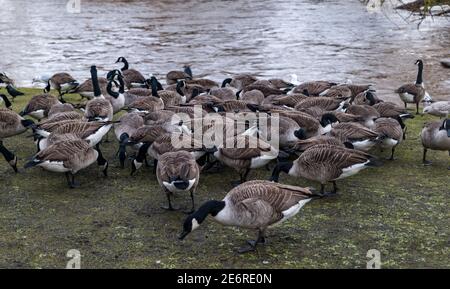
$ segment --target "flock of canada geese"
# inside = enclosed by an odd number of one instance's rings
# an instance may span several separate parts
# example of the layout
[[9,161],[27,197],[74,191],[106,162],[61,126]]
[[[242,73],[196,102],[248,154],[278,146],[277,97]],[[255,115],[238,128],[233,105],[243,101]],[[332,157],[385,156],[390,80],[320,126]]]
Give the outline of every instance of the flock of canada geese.
[[[74,177],[78,172],[97,162],[107,177],[108,163],[101,151],[101,146],[107,141],[107,134],[112,128],[116,137],[117,155],[122,169],[129,164],[132,175],[151,159],[158,182],[167,197],[167,210],[177,210],[172,201],[173,194],[189,194],[193,206],[184,211],[189,214],[183,225],[182,239],[200,225],[208,215],[221,224],[257,230],[257,238],[238,251],[243,252],[255,250],[256,246],[265,242],[267,228],[294,216],[310,200],[338,193],[337,181],[353,175],[366,168],[383,165],[379,158],[368,153],[374,146],[390,152],[389,160],[394,160],[395,150],[406,137],[406,120],[415,116],[407,111],[407,104],[415,104],[417,114],[426,94],[423,82],[423,61],[416,60],[418,71],[416,81],[401,86],[395,91],[404,103],[404,107],[378,98],[372,85],[340,84],[327,81],[292,83],[279,79],[260,79],[248,74],[240,74],[224,80],[221,84],[209,79],[195,77],[187,65],[183,70],[167,72],[164,87],[156,77],[145,78],[141,72],[131,68],[123,56],[116,61],[123,63],[123,68],[110,71],[105,77],[99,77],[95,65],[90,68],[91,78],[81,83],[67,73],[58,73],[49,77],[39,77],[33,81],[45,83],[44,94],[34,95],[19,114],[10,109],[15,98],[24,94],[14,87],[14,81],[4,73],[0,73],[0,81],[12,99],[0,93],[4,107],[0,108],[0,151],[13,170],[17,172],[18,157],[2,144],[4,139],[16,136],[30,129],[38,151],[24,164],[25,168],[40,167],[49,171],[64,174],[70,189],[80,186]],[[423,165],[431,165],[426,156],[428,150],[450,151],[450,101],[437,101],[425,107],[422,112],[438,117],[434,121],[425,125],[421,134],[423,149]],[[219,171],[223,165],[233,168],[239,176],[239,180],[233,183],[234,188],[221,200],[208,201],[195,210],[195,191],[201,183],[202,172],[215,169]],[[173,138],[186,142],[183,136],[195,134],[196,123],[205,131],[211,126],[202,117],[209,114],[222,118],[224,135],[231,136],[228,140],[205,145],[201,139],[190,138],[182,147],[174,146]],[[247,121],[241,130],[235,129],[240,117],[248,113],[259,114],[263,113],[278,120],[279,148],[270,144],[268,135],[261,131],[257,121]],[[320,190],[278,183],[281,171],[295,178],[312,180],[320,184]],[[272,172],[269,180],[248,180],[250,171],[262,167],[270,168]],[[64,95],[69,93],[82,95],[81,103],[73,104],[65,100]],[[177,117],[181,113],[191,116],[190,122]],[[201,107],[201,118],[194,111],[194,106]],[[332,190],[326,193],[325,186],[332,183]],[[57,97],[50,94],[52,89],[58,93]],[[247,145],[256,140],[257,146]],[[114,115],[120,112],[120,117],[113,119]]]

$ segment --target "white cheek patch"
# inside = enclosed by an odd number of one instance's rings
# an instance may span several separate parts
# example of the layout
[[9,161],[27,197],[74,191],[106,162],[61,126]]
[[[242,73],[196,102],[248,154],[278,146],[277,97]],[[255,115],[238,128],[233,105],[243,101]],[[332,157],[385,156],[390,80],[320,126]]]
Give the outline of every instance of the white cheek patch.
[[192,220],[192,230],[190,231],[194,231],[195,230],[200,226],[198,222],[194,217]]
[[138,162],[135,160],[133,160],[134,164],[136,168],[136,170],[140,169],[142,167],[143,163],[139,162]]

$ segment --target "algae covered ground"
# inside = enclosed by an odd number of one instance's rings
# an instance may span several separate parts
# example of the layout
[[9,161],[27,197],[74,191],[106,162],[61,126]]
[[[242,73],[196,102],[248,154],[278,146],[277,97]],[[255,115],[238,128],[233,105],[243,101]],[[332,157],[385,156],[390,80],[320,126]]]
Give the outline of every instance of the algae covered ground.
[[[385,161],[383,167],[366,170],[355,176],[339,182],[340,195],[310,202],[296,217],[269,231],[267,245],[259,247],[256,252],[240,255],[235,252],[248,239],[256,237],[254,232],[228,227],[223,227],[209,220],[182,242],[177,239],[185,215],[181,212],[166,212],[159,207],[166,201],[150,168],[144,168],[131,177],[129,165],[122,171],[115,156],[117,143],[111,130],[109,137],[111,142],[103,144],[104,153],[111,163],[108,177],[104,178],[95,164],[77,175],[82,187],[68,190],[64,176],[36,168],[24,170],[23,165],[36,149],[29,132],[3,141],[19,158],[20,172],[16,175],[4,160],[0,159],[0,268],[64,268],[70,259],[66,255],[71,248],[81,251],[81,268],[365,268],[368,260],[367,251],[374,248],[381,252],[381,268],[423,268],[450,267],[450,184],[449,157],[447,152],[430,151],[428,159],[434,162],[432,166],[424,167],[421,162],[422,152],[419,136],[423,123],[435,118],[419,116],[407,122],[408,130],[407,140],[397,149],[395,161]],[[234,170],[226,169],[220,173],[202,174],[196,204],[211,199],[221,199],[231,187],[230,182],[238,178]],[[20,111],[32,95],[40,93],[38,89],[21,89],[27,94],[17,98],[13,104],[14,111]],[[282,175],[280,181],[301,186],[318,186],[314,183]],[[267,179],[271,173],[263,169],[250,173],[250,179]],[[176,205],[189,206],[188,196],[175,199]],[[67,96],[71,102],[79,102],[80,96]],[[376,155],[388,156],[388,152],[373,151]]]

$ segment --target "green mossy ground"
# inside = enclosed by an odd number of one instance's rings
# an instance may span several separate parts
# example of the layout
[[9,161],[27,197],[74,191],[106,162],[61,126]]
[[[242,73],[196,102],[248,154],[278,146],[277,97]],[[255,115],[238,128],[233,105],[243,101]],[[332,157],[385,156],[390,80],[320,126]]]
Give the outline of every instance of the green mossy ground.
[[[36,151],[28,132],[4,141],[5,146],[15,152],[19,158],[20,172],[16,175],[4,160],[0,159],[0,267],[27,268],[64,268],[69,258],[65,255],[70,248],[82,251],[81,266],[85,268],[344,268],[366,268],[368,249],[379,249],[383,268],[450,267],[450,177],[448,152],[429,151],[429,158],[434,164],[425,168],[421,163],[422,148],[418,137],[423,123],[433,118],[420,116],[408,122],[408,138],[397,150],[397,161],[385,161],[384,167],[368,169],[355,176],[339,182],[340,192],[338,196],[311,202],[294,218],[269,231],[269,243],[253,253],[240,255],[235,252],[247,239],[254,238],[255,233],[229,227],[224,227],[207,220],[202,227],[182,241],[176,240],[185,216],[182,212],[167,212],[159,208],[166,200],[150,168],[144,168],[131,178],[129,168],[121,170],[115,157],[117,144],[111,131],[110,142],[104,145],[104,153],[111,162],[109,177],[105,179],[95,165],[79,173],[78,179],[81,183],[80,189],[68,189],[64,176],[35,168],[24,171],[23,164]],[[197,196],[198,203],[211,199],[221,199],[237,176],[233,170],[227,169],[222,173],[202,175]],[[16,111],[21,110],[31,96],[41,92],[35,89],[21,89],[27,94],[17,98],[13,105]],[[311,182],[282,175],[280,181],[301,186],[318,186]],[[271,173],[263,169],[250,174],[251,179],[267,179]],[[190,199],[181,197],[174,202],[187,207]],[[67,96],[68,101],[79,102],[79,96]]]

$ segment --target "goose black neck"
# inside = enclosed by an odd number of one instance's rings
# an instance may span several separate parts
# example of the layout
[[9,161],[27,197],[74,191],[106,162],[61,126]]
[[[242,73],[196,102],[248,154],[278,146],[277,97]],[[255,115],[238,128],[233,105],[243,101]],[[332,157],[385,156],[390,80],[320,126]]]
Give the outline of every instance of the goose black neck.
[[232,79],[231,78],[227,78],[225,79],[224,79],[221,86],[222,88],[226,87],[227,84],[231,83]]
[[184,96],[184,92],[180,89],[183,87],[184,87],[184,82],[182,81],[178,81],[180,82],[177,82],[176,90],[178,94],[181,94],[179,95]]
[[192,71],[190,67],[191,66],[185,66],[184,68],[184,72],[187,74],[192,78],[193,76]]
[[121,69],[121,71],[125,71],[129,69],[129,65],[128,61],[124,58],[122,58],[122,62],[124,65]]
[[293,162],[289,161],[287,162],[281,162],[277,164],[272,173],[271,179],[269,180],[276,182],[280,181],[279,180],[279,176],[281,172],[286,172],[284,173],[289,174],[289,172],[293,165]]
[[418,64],[418,72],[416,82],[417,85],[419,85],[423,83],[423,65],[422,61],[419,61]]
[[225,206],[226,205],[224,201],[211,200],[206,202],[194,213],[193,212],[193,216],[198,222],[200,224],[204,221],[209,214],[214,217],[215,216],[222,210]]
[[157,93],[158,89],[158,82],[156,78],[154,77],[152,77],[150,83],[151,81],[151,84],[152,96],[157,97],[159,98],[158,91]]
[[14,154],[4,147],[2,142],[0,140],[0,153],[3,154],[4,157],[6,161],[10,162],[11,161],[14,159]]
[[113,81],[109,81],[107,86],[107,90],[108,94],[115,98],[119,97],[119,93],[112,90],[112,85]]
[[5,102],[5,106],[6,108],[10,108],[12,105],[10,101],[9,100],[6,95],[2,94],[0,96],[3,100]]
[[94,96],[97,97],[101,95],[101,92],[98,80],[97,71],[96,66],[92,66],[91,69],[91,76],[94,92]]
[[151,143],[146,142],[139,148],[138,155],[136,157],[136,161],[141,162],[141,164],[144,160],[147,153],[148,148],[150,147]]
[[123,94],[125,91],[125,87],[123,77],[119,76],[119,80],[118,78],[120,86],[119,89],[119,93]]

